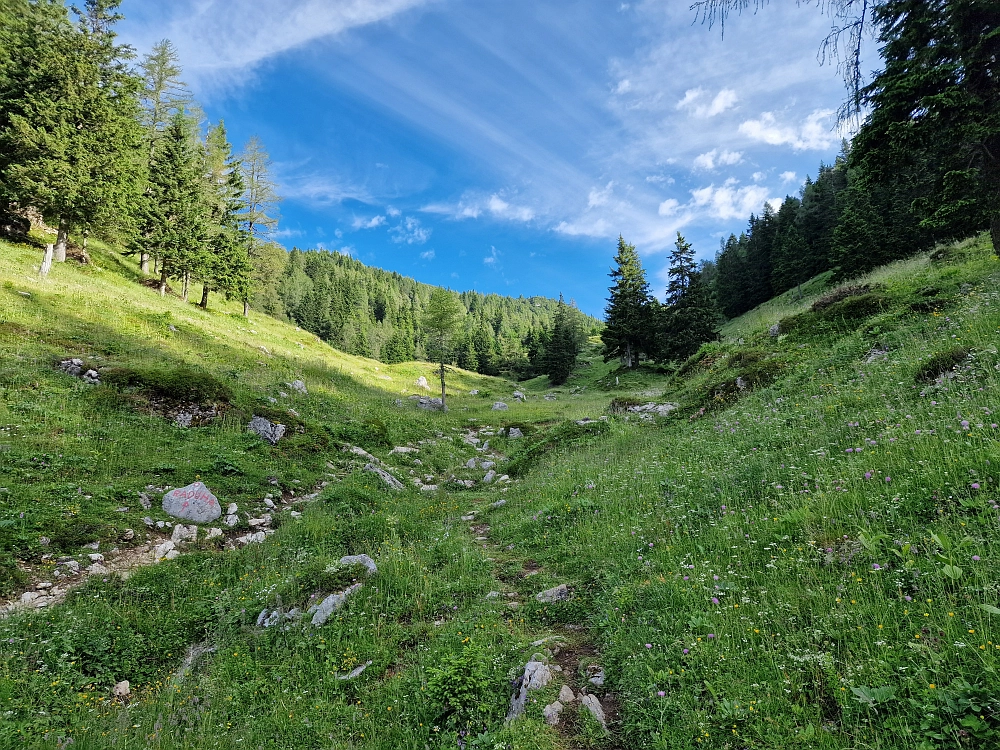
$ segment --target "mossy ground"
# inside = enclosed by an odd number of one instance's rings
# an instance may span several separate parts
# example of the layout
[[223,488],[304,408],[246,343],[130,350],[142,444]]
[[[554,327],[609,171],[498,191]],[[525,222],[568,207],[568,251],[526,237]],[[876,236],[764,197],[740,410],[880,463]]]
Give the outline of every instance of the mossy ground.
[[[877,270],[864,280],[879,294],[878,303],[823,316],[810,307],[827,288],[821,278],[734,321],[679,372],[619,372],[591,351],[566,386],[552,390],[541,380],[517,384],[456,371],[448,377],[456,393],[447,414],[418,411],[407,399],[427,363],[388,366],[338,353],[301,330],[215,302],[208,312],[138,286],[129,261],[104,248],[94,252],[94,267],[57,266],[46,283],[33,278],[36,248],[0,244],[0,486],[5,486],[0,521],[9,586],[45,572],[44,554],[77,554],[88,540],[120,545],[123,528],[145,529],[136,493],[148,484],[184,484],[200,477],[224,500],[251,506],[277,485],[285,496],[331,481],[319,497],[263,544],[232,551],[207,549],[134,572],[128,579],[93,577],[59,606],[0,621],[0,742],[8,746],[141,747],[476,747],[985,748],[1000,742],[998,532],[1000,266],[980,239]],[[587,642],[604,668],[617,717],[610,738],[582,719],[560,733],[541,723],[542,698],[519,723],[503,726],[511,678],[534,650],[529,642],[555,630]],[[458,431],[472,425],[523,426],[526,439],[493,441],[519,475],[513,485],[455,491],[390,493],[338,448],[347,441],[408,472],[413,456],[388,454],[392,445],[419,444],[423,472],[444,476],[475,453]],[[257,629],[260,609],[298,603],[350,573],[328,571],[340,555],[374,556],[380,570],[324,628]],[[201,385],[199,397],[223,405],[223,417],[206,427],[181,429],[167,420],[149,387],[182,370]],[[651,424],[616,410],[600,425],[577,428],[571,420],[600,416],[615,398],[675,402],[680,408]],[[143,375],[92,388],[56,370],[56,362],[69,356]],[[244,431],[249,414],[291,410],[292,437],[272,448]],[[571,600],[542,606],[533,594],[558,582],[572,585]],[[473,507],[490,528],[483,544],[459,517]],[[111,700],[110,687],[123,678],[134,685],[128,704]],[[470,678],[442,683],[441,675],[461,661]],[[373,664],[354,682],[336,676],[370,660]],[[521,608],[485,595],[493,589],[517,595]],[[768,328],[793,315],[799,320],[774,338]],[[282,384],[304,379],[310,395],[299,397]],[[186,671],[180,667],[195,645],[207,649]],[[530,396],[524,405],[510,399],[516,387]],[[499,398],[511,405],[507,413],[489,410]]]

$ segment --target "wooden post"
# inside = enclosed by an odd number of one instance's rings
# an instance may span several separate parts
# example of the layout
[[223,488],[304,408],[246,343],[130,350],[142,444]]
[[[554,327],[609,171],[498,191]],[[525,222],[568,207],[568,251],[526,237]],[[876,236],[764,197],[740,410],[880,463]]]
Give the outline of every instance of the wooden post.
[[65,262],[67,249],[69,224],[65,218],[61,218],[59,224],[57,239],[54,249],[54,255],[53,260],[60,263]]
[[46,278],[52,266],[54,251],[54,244],[47,244],[43,255],[43,259],[39,271],[39,276],[42,278]]

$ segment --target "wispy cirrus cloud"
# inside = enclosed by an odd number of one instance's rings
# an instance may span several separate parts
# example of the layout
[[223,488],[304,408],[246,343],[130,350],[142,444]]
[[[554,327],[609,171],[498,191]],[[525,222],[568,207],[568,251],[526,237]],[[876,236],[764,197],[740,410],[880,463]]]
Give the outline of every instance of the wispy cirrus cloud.
[[687,90],[682,98],[676,105],[677,109],[686,110],[698,117],[714,117],[734,107],[738,100],[738,96],[735,90],[728,88],[723,88],[713,98],[701,87]]
[[699,155],[694,159],[693,164],[695,169],[710,171],[722,166],[730,166],[738,164],[743,160],[743,156],[742,152],[716,149],[710,151]]
[[389,234],[393,242],[399,244],[423,244],[428,241],[432,233],[432,229],[422,226],[420,220],[414,217],[408,216],[403,219],[400,223],[394,226],[389,229]]
[[535,218],[535,210],[528,206],[516,204],[504,199],[499,193],[494,193],[487,196],[467,196],[454,203],[434,203],[423,206],[420,211],[425,213],[442,215],[455,220],[472,219],[477,219],[484,215],[499,219],[521,222],[528,222]]

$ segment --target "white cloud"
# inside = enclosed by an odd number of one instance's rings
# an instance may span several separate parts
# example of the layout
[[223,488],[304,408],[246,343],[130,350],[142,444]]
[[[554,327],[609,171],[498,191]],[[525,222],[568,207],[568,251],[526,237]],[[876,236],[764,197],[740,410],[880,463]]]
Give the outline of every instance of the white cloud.
[[753,139],[772,145],[789,145],[795,150],[822,150],[830,148],[838,142],[840,135],[831,128],[834,111],[829,109],[816,109],[797,125],[780,124],[773,112],[765,112],[757,119],[746,120],[739,127],[739,132]]
[[401,215],[401,211],[398,209],[391,206],[386,207],[386,213],[389,217],[396,218]]
[[363,203],[372,203],[372,197],[365,188],[345,182],[339,178],[317,173],[301,173],[297,168],[279,164],[275,164],[275,176],[279,186],[279,194],[285,198],[302,200],[306,202],[325,206],[340,203],[345,200],[356,200]]
[[428,261],[435,259],[435,250],[429,250],[424,252],[420,253],[420,258]]
[[493,267],[498,263],[499,253],[496,249],[495,246],[491,246],[490,252],[491,253],[483,258],[483,264]]
[[763,181],[766,177],[765,173],[761,171],[757,171],[752,174],[752,178],[755,182],[759,182]]
[[591,188],[588,195],[588,208],[592,208],[607,205],[613,193],[614,182],[608,182],[603,189]]
[[735,179],[729,179],[721,186],[716,188],[714,184],[691,191],[693,207],[706,210],[712,217],[724,220],[746,218],[752,213],[759,213],[769,197],[767,188],[757,185],[737,187],[738,183]]
[[147,12],[145,28],[128,40],[144,52],[159,40],[167,37],[175,44],[184,65],[186,78],[198,87],[199,83],[213,83],[223,78],[229,84],[239,77],[238,72],[253,68],[262,61],[321,38],[337,35],[350,29],[379,22],[423,4],[425,0],[255,0],[182,0],[155,6],[156,10]]
[[535,218],[536,212],[529,206],[513,204],[502,197],[500,193],[493,193],[487,197],[481,196],[466,196],[455,204],[445,203],[428,204],[420,209],[421,212],[443,215],[456,220],[477,219],[486,212],[496,218],[524,222],[528,222]]
[[420,221],[413,217],[406,217],[401,223],[389,229],[389,233],[393,242],[400,244],[424,244],[429,238],[433,229],[422,227]]
[[736,152],[725,150],[712,149],[711,151],[701,154],[694,159],[693,165],[695,169],[712,170],[719,166],[728,166],[737,164],[742,161],[742,152]]
[[659,184],[660,183],[673,184],[675,181],[673,177],[666,176],[660,175],[649,175],[644,178],[647,183]]
[[352,227],[355,229],[373,229],[383,225],[386,221],[386,217],[382,215],[377,215],[368,220],[366,220],[360,217],[355,217],[352,222]]
[[786,171],[779,174],[782,181],[786,183],[792,183],[797,181],[798,179],[797,173],[793,171]]
[[626,78],[619,81],[615,89],[615,94],[622,94],[626,93],[630,91],[632,86],[630,80]]
[[686,90],[683,98],[677,104],[677,109],[685,109],[700,117],[713,117],[733,108],[738,100],[738,96],[735,90],[726,88],[722,89],[710,100],[706,101],[706,91],[700,88]]
[[658,215],[666,217],[675,214],[681,204],[676,199],[670,198],[660,203],[658,210]]

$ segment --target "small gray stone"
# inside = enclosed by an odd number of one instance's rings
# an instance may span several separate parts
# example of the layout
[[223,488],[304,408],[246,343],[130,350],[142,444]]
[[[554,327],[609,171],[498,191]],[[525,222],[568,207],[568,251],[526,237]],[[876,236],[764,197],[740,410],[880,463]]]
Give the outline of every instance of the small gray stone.
[[227,514],[223,520],[223,523],[227,526],[231,528],[235,526],[239,521],[239,517],[235,514]]
[[543,604],[548,603],[553,603],[566,600],[570,598],[570,593],[567,584],[562,584],[536,594],[536,600]]
[[495,467],[495,462],[491,461],[483,461],[479,464],[480,468],[488,470]]
[[599,699],[590,693],[581,697],[582,704],[598,722],[605,731],[607,731],[607,727],[605,715]]
[[513,393],[513,397],[518,400],[525,400],[526,398],[525,394],[519,391],[516,391]]
[[231,515],[236,514],[238,510],[238,506],[237,503],[229,503],[227,507],[226,514]]
[[597,687],[603,687],[605,680],[605,672],[603,668],[598,665],[591,665],[587,670],[588,678],[588,682]]
[[567,704],[571,703],[575,700],[575,696],[572,690],[569,686],[564,684],[561,688],[558,698],[563,704]]
[[113,688],[113,696],[120,699],[125,699],[129,697],[130,693],[130,681],[124,680],[115,684]]
[[505,411],[509,408],[507,404],[502,402],[495,402],[492,407],[492,410],[499,411]]
[[415,453],[419,452],[418,449],[406,446],[397,446],[390,451],[390,455],[395,454],[406,454]]
[[97,553],[93,553],[88,555],[89,560],[94,563],[99,562],[103,562],[105,558],[103,554]]
[[484,484],[491,484],[496,477],[496,472],[491,469],[487,473],[482,480]]
[[218,500],[201,481],[197,481],[185,487],[174,489],[164,495],[162,503],[163,511],[172,516],[197,523],[204,523],[212,521],[220,517],[222,512]]
[[210,540],[224,536],[221,528],[214,527],[209,529],[206,535],[206,539]]
[[176,545],[189,542],[193,542],[197,541],[198,529],[197,525],[193,525],[176,524],[173,529],[171,537],[171,541]]
[[559,720],[559,716],[565,706],[558,700],[550,704],[546,705],[543,709],[543,716],[547,725],[554,726],[558,724]]
[[515,427],[510,427],[507,435],[509,439],[518,439],[524,437],[523,433],[520,429]]
[[477,395],[479,394],[479,390],[478,389],[474,389],[469,391],[469,395]]
[[368,472],[373,473],[380,477],[387,486],[394,490],[403,490],[404,486],[401,482],[385,470],[369,463],[365,466],[364,470]]
[[346,602],[348,597],[355,592],[362,586],[359,582],[341,592],[329,595],[318,606],[314,612],[312,620],[312,625],[318,627],[323,625],[332,614],[343,606]]
[[369,575],[374,575],[377,571],[377,566],[373,559],[366,554],[344,556],[339,560],[339,564],[343,566],[352,565],[363,565],[367,570]]
[[771,338],[777,338],[780,334],[780,323],[775,323],[768,328],[768,333]]
[[307,395],[307,389],[305,383],[301,380],[295,380],[291,382],[286,384],[288,387],[302,395]]
[[548,666],[542,662],[532,660],[526,664],[521,680],[521,685],[519,691],[512,699],[510,708],[505,721],[510,722],[523,714],[527,700],[528,691],[544,688],[552,680],[552,675]]
[[337,674],[337,680],[351,680],[361,675],[366,669],[369,666],[373,663],[371,659],[365,663],[355,668],[348,673],[343,675]]
[[286,431],[285,425],[281,424],[273,423],[262,417],[254,416],[248,426],[248,431],[253,432],[274,445],[282,438]]
[[471,458],[466,462],[465,467],[469,469],[475,469],[477,466],[476,460],[475,458]]
[[416,386],[428,390],[430,389],[426,376],[420,376],[416,381]]

